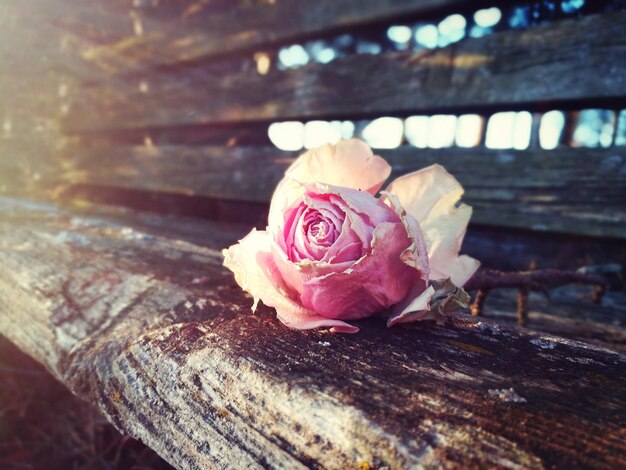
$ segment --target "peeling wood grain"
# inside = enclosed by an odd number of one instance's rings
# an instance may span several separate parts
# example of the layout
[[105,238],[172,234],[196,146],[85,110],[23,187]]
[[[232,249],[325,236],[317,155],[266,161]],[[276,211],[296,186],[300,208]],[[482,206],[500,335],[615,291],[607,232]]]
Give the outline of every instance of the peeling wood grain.
[[[549,151],[535,150],[444,149],[440,150],[422,149],[407,146],[378,152],[389,161],[393,169],[392,178],[437,163],[444,165],[466,188],[465,200],[474,207],[473,222],[477,224],[603,237],[623,238],[626,231],[626,215],[623,202],[626,198],[626,148],[594,149],[580,149],[562,148]],[[262,203],[268,202],[275,187],[296,154],[265,147],[157,146],[153,147],[107,146],[69,146],[62,151],[63,170],[53,181],[59,184],[89,185]]]
[[626,51],[626,12],[614,13],[561,21],[520,31],[509,31],[478,38],[471,38],[444,48],[412,53],[392,53],[376,55],[354,55],[325,64],[311,64],[296,70],[272,72],[262,77],[254,72],[223,74],[184,70],[181,75],[169,74],[161,79],[157,77],[147,94],[124,82],[114,82],[86,89],[75,100],[72,112],[64,121],[65,131],[73,133],[172,126],[264,121],[354,118],[445,112],[461,113],[501,109],[552,109],[559,106],[586,105],[614,105],[625,101]]
[[204,246],[139,229],[107,218],[86,217],[50,206],[5,199],[0,204],[0,261],[5,268],[0,273],[0,331],[42,362],[75,393],[97,405],[118,428],[140,438],[179,468],[288,467],[346,468],[366,464],[373,467],[446,466],[590,466],[613,469],[626,464],[624,433],[626,422],[626,357],[614,351],[549,335],[538,336],[462,316],[451,317],[446,327],[426,323],[387,330],[379,319],[360,322],[362,333],[353,336],[287,330],[276,321],[270,309],[264,308],[255,316],[249,312],[250,301],[235,285],[230,274],[222,267],[219,249],[229,237],[227,227],[205,222],[197,224],[206,235]]

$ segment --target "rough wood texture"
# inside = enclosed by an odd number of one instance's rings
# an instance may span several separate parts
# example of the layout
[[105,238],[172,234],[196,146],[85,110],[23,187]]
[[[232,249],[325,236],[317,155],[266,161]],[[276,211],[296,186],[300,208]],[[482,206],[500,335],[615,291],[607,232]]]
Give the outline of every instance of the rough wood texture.
[[162,236],[186,225],[156,218],[146,223],[158,226],[161,236],[111,220],[76,215],[51,207],[2,199],[0,223],[0,331],[42,362],[77,394],[98,405],[107,418],[119,428],[140,438],[179,468],[305,468],[446,466],[573,467],[617,468],[626,465],[624,431],[626,424],[626,358],[617,352],[553,336],[530,334],[462,316],[453,316],[445,327],[426,323],[387,330],[379,320],[361,321],[362,332],[351,336],[289,330],[278,324],[269,308],[256,315],[249,313],[250,300],[235,286],[231,275],[221,267],[221,256],[217,249],[241,234],[241,228],[187,222],[186,227],[204,246]]
[[[378,152],[393,166],[393,177],[436,163],[444,165],[466,188],[466,200],[476,208],[472,221],[478,224],[587,235],[623,238],[626,232],[626,213],[623,202],[626,198],[626,148],[534,150],[522,151],[508,150],[496,151],[479,148],[431,150],[407,147]],[[59,179],[67,183],[104,186],[267,203],[275,187],[295,154],[264,147],[202,147],[180,146],[136,147],[72,147],[65,148],[62,156],[64,170]]]
[[305,8],[300,0],[233,2],[198,1],[188,7],[179,19],[150,34],[134,38],[130,37],[111,46],[96,48],[85,54],[86,59],[113,73],[126,73],[157,66],[168,66],[246,51],[270,47],[279,43],[296,42],[317,35],[353,29],[374,23],[390,22],[396,19],[406,20],[433,10],[471,3],[466,0],[320,0],[307,3]]
[[[603,302],[604,306],[600,307],[592,304],[591,298],[592,288],[577,286],[568,286],[550,292],[550,301],[540,293],[529,293],[529,311],[527,325],[527,331],[568,337],[621,351],[626,353],[626,299],[623,293],[609,292]],[[483,315],[488,319],[496,321],[502,325],[512,326],[517,323],[517,308],[516,289],[508,291],[491,291],[487,297],[484,307]]]
[[566,20],[522,31],[509,31],[475,39],[469,39],[442,49],[417,52],[374,55],[355,55],[326,64],[312,64],[292,71],[274,71],[262,77],[254,72],[220,75],[185,70],[184,77],[172,75],[154,81],[147,92],[139,92],[135,83],[116,82],[86,89],[76,98],[73,110],[64,123],[67,132],[101,131],[124,128],[139,129],[162,126],[251,121],[328,118],[351,118],[443,112],[460,112],[523,107],[544,109],[549,106],[565,106],[585,100],[587,106],[604,104],[614,106],[626,98],[626,11],[607,15],[596,15],[574,20]]

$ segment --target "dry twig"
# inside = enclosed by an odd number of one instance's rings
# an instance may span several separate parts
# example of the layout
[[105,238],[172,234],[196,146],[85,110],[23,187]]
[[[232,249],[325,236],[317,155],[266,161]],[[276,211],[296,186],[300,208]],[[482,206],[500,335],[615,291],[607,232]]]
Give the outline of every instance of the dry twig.
[[478,291],[471,307],[472,316],[481,316],[484,311],[484,306],[487,295],[492,289],[503,288],[518,288],[518,323],[523,326],[526,322],[528,313],[528,294],[532,291],[540,291],[547,295],[549,289],[569,284],[585,284],[597,286],[593,293],[592,298],[594,303],[600,303],[605,290],[606,279],[600,275],[552,269],[545,269],[522,272],[504,272],[492,270],[482,270],[475,274],[464,286],[466,291],[476,290]]

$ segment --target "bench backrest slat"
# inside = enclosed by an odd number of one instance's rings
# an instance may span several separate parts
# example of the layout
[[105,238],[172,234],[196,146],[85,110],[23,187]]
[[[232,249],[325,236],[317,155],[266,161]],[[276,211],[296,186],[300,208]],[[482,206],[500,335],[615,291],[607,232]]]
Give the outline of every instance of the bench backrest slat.
[[[624,239],[626,223],[623,210],[626,151],[619,141],[601,143],[606,149],[574,149],[577,111],[592,108],[618,111],[626,106],[626,11],[586,8],[582,16],[516,29],[510,20],[516,5],[458,0],[325,0],[303,3],[295,0],[208,1],[164,0],[156,7],[152,3],[92,0],[73,9],[61,1],[28,0],[7,10],[41,23],[45,38],[16,33],[32,46],[23,59],[9,46],[10,65],[33,70],[24,81],[0,77],[0,84],[13,106],[8,110],[2,144],[15,159],[2,167],[12,176],[2,187],[96,186],[241,203],[266,207],[274,186],[296,153],[271,149],[267,126],[277,121],[351,120],[359,137],[370,119],[446,113],[457,115],[476,113],[482,117],[482,135],[476,148],[421,149],[409,146],[408,120],[400,148],[376,152],[390,159],[396,175],[436,162],[446,165],[467,188],[466,200],[475,207],[473,223],[488,226]],[[279,47],[318,39],[331,48],[346,33],[353,41],[378,40],[384,52],[373,55],[342,51],[336,60],[283,70],[278,65]],[[436,49],[419,48],[414,35],[404,51],[396,51],[386,38],[390,25],[410,25],[412,34],[426,24],[429,28],[459,12],[467,19],[464,40]],[[486,150],[488,119],[498,111],[533,111],[531,141],[528,151]],[[542,113],[553,109],[565,111],[565,124],[557,150],[539,150],[539,131]],[[485,37],[474,37],[474,11],[493,5],[501,7],[502,21]],[[40,142],[48,142],[48,156],[33,158],[41,144],[25,144],[34,129],[42,128]],[[253,58],[256,52],[266,54],[273,64],[267,71],[258,70]],[[47,62],[33,60],[37,51],[45,54]]]
[[[406,146],[391,150],[378,151],[393,167],[392,178],[434,163],[442,164],[457,177],[467,190],[464,200],[474,206],[473,222],[484,225],[622,238],[626,235],[626,171],[626,148],[604,149],[556,149],[548,156],[541,150],[517,151],[513,150],[463,149],[421,149]],[[56,176],[60,183],[103,186],[267,204],[277,183],[295,155],[267,147],[167,146],[151,147],[103,146],[92,149],[78,146],[70,146],[64,150],[64,172]]]
[[317,35],[351,30],[377,23],[386,23],[396,20],[405,20],[446,8],[456,8],[475,3],[467,0],[317,0],[304,3],[300,0],[261,1],[239,2],[198,2],[186,9],[178,19],[151,34],[127,39],[118,43],[93,49],[84,54],[87,60],[112,73],[125,74],[153,67],[172,66],[260,49],[280,43],[297,42]]
[[65,130],[70,133],[107,129],[210,124],[298,119],[341,119],[445,112],[458,113],[512,109],[540,109],[577,106],[582,102],[596,106],[626,104],[626,12],[609,15],[596,15],[577,20],[567,20],[526,30],[499,33],[431,51],[374,55],[354,55],[326,64],[312,64],[295,70],[274,72],[264,76],[251,72],[209,76],[201,69],[194,72],[185,71],[152,81],[149,76],[139,77],[131,82],[113,81],[91,88],[78,96],[75,107],[65,122]]

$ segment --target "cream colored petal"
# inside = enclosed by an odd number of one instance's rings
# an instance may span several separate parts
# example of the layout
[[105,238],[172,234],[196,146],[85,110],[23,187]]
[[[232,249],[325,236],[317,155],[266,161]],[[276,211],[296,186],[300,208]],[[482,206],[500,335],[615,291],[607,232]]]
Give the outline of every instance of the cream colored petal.
[[286,177],[305,183],[320,183],[366,191],[374,196],[391,173],[391,168],[385,160],[378,156],[374,155],[370,147],[358,139],[341,140],[337,145],[327,145],[310,150],[298,158],[286,171]]
[[[443,199],[450,205],[454,205],[460,198],[464,191],[462,187],[455,178],[446,171],[441,165],[436,164],[417,171],[404,175],[396,179],[385,189],[396,196],[403,208],[417,220],[421,226],[435,206]],[[443,208],[440,203],[439,208]]]
[[451,264],[458,256],[472,212],[472,207],[463,204],[458,208],[449,205],[444,209],[436,206],[447,205],[443,197],[431,212],[435,217],[429,217],[423,222],[422,227],[427,241],[427,245],[430,269],[430,280],[450,278]]
[[427,245],[431,280],[438,280],[450,278],[458,287],[468,280],[477,268],[478,262],[468,257],[459,257],[459,253],[473,209],[465,204],[456,206],[464,191],[459,182],[440,165],[433,165],[422,170],[401,177],[392,182],[387,190],[396,196],[405,210],[417,219],[424,233]]
[[279,182],[273,194],[270,205],[268,220],[268,225],[270,228],[277,229],[282,226],[284,221],[285,211],[303,197],[306,191],[306,186],[303,184],[291,178],[285,178]]
[[461,287],[470,279],[480,266],[480,262],[466,255],[461,255],[452,262],[448,271],[449,273],[450,279],[456,286]]
[[391,327],[397,324],[413,322],[423,319],[430,311],[430,301],[435,292],[434,286],[429,286],[427,289],[417,294],[413,293],[413,296],[408,298],[406,301],[397,305],[392,309],[392,313],[387,321],[387,326]]

